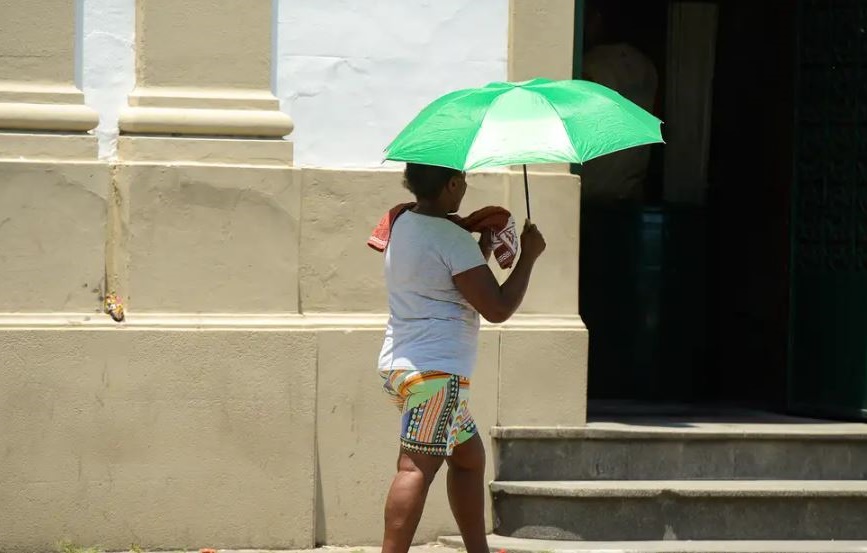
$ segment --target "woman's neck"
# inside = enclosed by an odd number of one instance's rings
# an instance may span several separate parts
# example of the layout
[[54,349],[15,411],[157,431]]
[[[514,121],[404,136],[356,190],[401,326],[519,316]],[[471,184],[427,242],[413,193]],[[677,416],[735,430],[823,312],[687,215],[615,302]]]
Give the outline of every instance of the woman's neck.
[[412,210],[414,212],[423,215],[434,217],[446,218],[449,214],[447,209],[443,208],[435,203],[420,200]]

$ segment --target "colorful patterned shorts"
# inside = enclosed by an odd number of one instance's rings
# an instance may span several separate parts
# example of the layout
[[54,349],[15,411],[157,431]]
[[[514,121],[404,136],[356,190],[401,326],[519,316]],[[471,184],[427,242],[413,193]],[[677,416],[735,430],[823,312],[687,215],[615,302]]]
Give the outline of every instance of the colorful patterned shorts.
[[455,446],[467,441],[478,432],[468,408],[469,390],[470,381],[463,377],[437,371],[393,370],[380,373],[384,380],[383,388],[390,395],[402,414],[400,439],[403,450],[437,456],[450,456]]

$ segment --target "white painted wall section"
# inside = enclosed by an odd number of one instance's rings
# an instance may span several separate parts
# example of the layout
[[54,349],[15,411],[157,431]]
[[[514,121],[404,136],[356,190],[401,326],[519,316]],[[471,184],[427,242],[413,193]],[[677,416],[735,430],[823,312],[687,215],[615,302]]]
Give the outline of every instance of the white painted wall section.
[[455,89],[478,86],[507,77],[508,0],[277,0],[277,57],[276,92],[284,109],[295,120],[295,130],[290,138],[295,142],[295,163],[301,166],[366,168],[381,166],[383,149],[420,109],[439,96]]
[[[293,117],[296,129],[289,138],[295,143],[295,164],[301,166],[344,168],[380,167],[384,148],[425,104],[450,91],[507,79],[508,0],[273,0],[275,9],[274,93],[281,99],[281,108]],[[116,155],[118,113],[127,105],[127,96],[135,86],[135,0],[76,0],[82,3],[78,40],[81,54],[80,82],[87,104],[99,112],[100,157],[110,159]]]
[[100,123],[96,130],[100,147],[100,159],[111,159],[116,155],[118,130],[118,118],[120,110],[127,105],[127,97],[135,85],[135,0],[78,0],[83,2],[79,34],[76,38],[81,52],[81,67],[76,70],[81,76],[80,85],[85,95],[85,103],[100,114]]

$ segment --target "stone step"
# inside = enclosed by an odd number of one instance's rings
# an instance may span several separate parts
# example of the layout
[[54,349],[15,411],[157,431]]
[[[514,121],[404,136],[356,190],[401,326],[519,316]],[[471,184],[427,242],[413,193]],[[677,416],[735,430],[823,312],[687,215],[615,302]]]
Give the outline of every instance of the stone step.
[[556,482],[494,482],[491,486],[495,515],[495,533],[503,536],[538,539],[595,541],[676,540],[867,540],[867,481],[560,481]]
[[867,479],[867,424],[785,425],[739,424],[695,424],[683,427],[627,425],[592,423],[582,428],[494,428],[496,479],[500,481],[601,480],[777,479],[806,480],[850,480]]
[[[504,537],[494,535],[487,537],[491,551],[503,551],[507,553],[701,553],[867,553],[867,541],[752,541],[748,540],[726,541],[664,541],[596,542],[537,540]],[[440,543],[450,548],[462,548],[463,542],[459,536],[440,537]]]

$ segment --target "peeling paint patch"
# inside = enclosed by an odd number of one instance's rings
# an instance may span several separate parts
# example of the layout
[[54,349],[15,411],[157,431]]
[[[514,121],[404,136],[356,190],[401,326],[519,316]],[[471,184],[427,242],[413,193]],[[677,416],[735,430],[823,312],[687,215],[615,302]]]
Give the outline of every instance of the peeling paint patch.
[[115,159],[117,154],[118,116],[121,109],[127,105],[127,97],[135,85],[135,0],[83,0],[82,37],[82,85],[86,104],[100,114],[100,122],[95,132],[99,140],[99,158],[106,160]]

